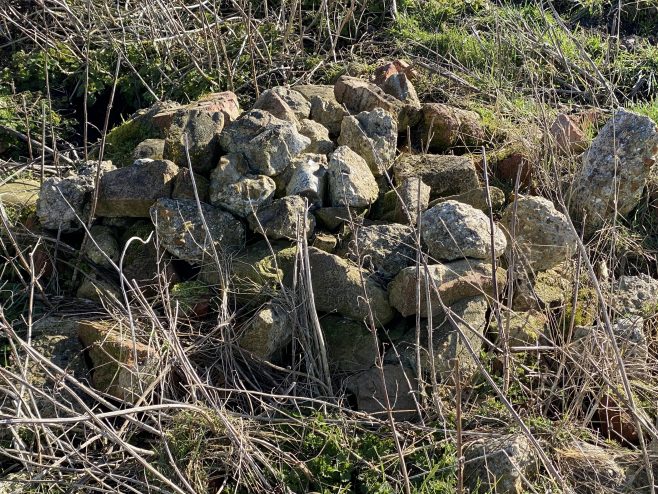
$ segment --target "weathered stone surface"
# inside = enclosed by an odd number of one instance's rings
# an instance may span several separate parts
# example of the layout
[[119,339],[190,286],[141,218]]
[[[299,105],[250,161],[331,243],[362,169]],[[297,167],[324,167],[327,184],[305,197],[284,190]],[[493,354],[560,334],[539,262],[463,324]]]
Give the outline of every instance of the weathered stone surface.
[[188,105],[188,108],[200,108],[210,112],[221,112],[223,115],[226,123],[236,120],[240,116],[241,112],[237,95],[235,93],[229,91],[210,93],[202,97],[198,100]]
[[379,66],[373,73],[373,83],[379,85],[383,84],[387,79],[396,74],[403,73],[411,80],[418,76],[417,72],[406,60],[397,59]]
[[167,198],[171,196],[174,181],[180,169],[172,162],[165,160],[158,160],[147,163],[125,167],[104,174],[100,181],[96,216],[103,217],[148,217],[150,208],[158,198]]
[[353,372],[368,369],[375,365],[378,353],[374,337],[370,330],[361,322],[330,314],[322,317],[320,321],[324,336],[327,350],[327,358],[330,366],[334,371]]
[[398,73],[392,75],[385,80],[380,86],[385,93],[392,96],[401,101],[416,108],[421,108],[421,104],[416,91],[411,81],[405,73]]
[[479,259],[487,259],[492,256],[499,257],[505,250],[507,243],[504,232],[494,225],[494,249],[492,253],[491,236],[491,226],[489,218],[481,211],[466,204],[455,201],[449,200],[432,207],[422,215],[422,237],[428,247],[429,252],[435,259],[452,260],[467,257]]
[[[388,350],[384,362],[391,363],[399,361],[415,370],[415,375],[420,371],[426,376],[434,372],[438,382],[454,383],[454,376],[456,359],[459,359],[460,369],[463,384],[470,379],[476,367],[471,355],[461,338],[458,331],[452,324],[445,313],[442,312],[433,319],[432,336],[432,351],[429,347],[429,330],[427,321],[422,322],[420,337],[420,363],[417,358],[415,329],[409,331],[395,349]],[[460,300],[452,304],[449,308],[457,325],[477,355],[482,347],[482,339],[486,325],[486,315],[488,307],[486,297],[477,296]]]
[[[365,301],[368,300],[377,326],[381,326],[389,322],[393,317],[393,312],[388,302],[386,291],[378,284],[368,277],[368,273],[349,261],[332,254],[327,253],[313,247],[309,247],[309,257],[314,298],[317,310],[321,312],[337,313],[354,320],[361,321],[369,317],[369,311]],[[280,252],[278,256],[279,265],[285,274],[285,281],[288,286],[292,286],[293,264],[297,249],[293,248]],[[365,285],[365,294],[362,284],[362,278]]]
[[[486,187],[480,187],[455,195],[439,198],[431,202],[428,206],[432,207],[440,203],[448,200],[452,200],[467,204],[483,212],[488,215],[490,210],[489,204],[487,202],[487,191]],[[489,186],[489,196],[491,203],[491,209],[495,212],[499,211],[503,206],[505,202],[505,195],[503,191],[497,187]]]
[[118,285],[94,273],[89,275],[85,275],[76,291],[76,297],[82,299],[90,300],[103,305],[109,303],[114,304],[124,300]]
[[290,247],[290,242],[261,240],[238,252],[231,259],[229,272],[222,266],[218,267],[215,262],[209,261],[202,264],[199,279],[204,282],[213,285],[228,286],[238,302],[247,304],[251,303],[261,305],[272,299],[278,292],[283,279],[283,270],[277,265],[274,254]]
[[397,224],[382,224],[378,225],[362,226],[357,228],[347,244],[346,257],[355,262],[361,261],[361,265],[365,268],[373,271],[385,278],[390,278],[394,276],[402,269],[415,262],[416,253],[413,230],[411,227]]
[[181,259],[194,262],[212,255],[211,240],[219,252],[228,252],[241,248],[244,243],[245,233],[243,225],[229,213],[205,204],[201,204],[201,209],[209,230],[211,239],[207,237],[199,212],[197,202],[190,200],[159,199],[151,208],[151,218],[156,228],[160,240],[168,252]]
[[375,176],[381,176],[391,165],[395,157],[397,142],[397,124],[390,113],[380,108],[376,108],[369,112],[362,112],[354,116],[344,117],[341,127],[341,133],[338,141],[339,145],[347,146],[361,156],[366,162]]
[[424,135],[424,141],[429,141],[430,149],[442,151],[452,147],[476,146],[484,144],[485,132],[477,113],[438,103],[425,103],[423,107]]
[[95,388],[103,392],[125,401],[135,401],[141,396],[156,377],[157,368],[159,364],[159,357],[153,348],[138,341],[134,344],[130,328],[111,321],[81,321],[78,325],[78,335],[83,345],[87,348],[91,362],[93,363],[92,382]]
[[644,274],[636,276],[621,276],[612,291],[612,296],[609,302],[621,316],[641,316],[645,318],[650,318],[654,316],[658,313],[658,280]]
[[554,141],[559,152],[564,155],[578,154],[586,149],[587,145],[585,134],[575,120],[567,114],[560,113],[549,128],[549,132]]
[[302,232],[306,232],[306,236],[310,237],[313,233],[315,226],[315,218],[307,209],[306,201],[302,197],[293,195],[281,198],[274,201],[268,205],[261,206],[255,214],[250,215],[248,219],[251,230],[258,233],[264,233],[267,238],[274,239],[289,239],[294,240],[298,238],[298,230],[301,237]]
[[306,153],[313,153],[326,155],[330,153],[335,149],[335,145],[330,138],[328,129],[324,125],[309,119],[305,119],[300,121],[298,128],[300,133],[310,139],[312,141],[305,150]]
[[298,91],[292,88],[284,86],[276,86],[271,89],[271,91],[279,96],[292,110],[299,120],[308,119],[311,111],[311,106],[307,99]]
[[643,189],[646,184],[652,166],[655,162],[658,151],[658,129],[652,119],[621,109],[606,123],[583,156],[582,168],[574,180],[570,204],[572,215],[579,219],[586,213],[586,233],[591,234],[606,223],[614,219],[615,213],[625,217],[639,203]]
[[351,221],[360,222],[362,221],[364,213],[364,209],[349,208],[343,207],[325,207],[314,210],[314,214],[319,223],[330,231],[335,232],[342,225]]
[[464,479],[465,485],[474,490],[479,487],[480,492],[493,492],[509,494],[521,494],[527,490],[528,482],[532,482],[538,473],[538,461],[535,453],[529,441],[522,434],[515,434],[497,437],[489,437],[477,440],[466,446],[465,451]]
[[90,230],[90,237],[86,245],[85,254],[91,261],[105,268],[112,269],[112,263],[118,264],[120,254],[118,242],[115,236],[113,229],[109,227],[101,225],[93,225]]
[[403,369],[398,365],[385,365],[382,370],[375,368],[364,371],[347,379],[344,384],[347,390],[354,394],[357,402],[357,409],[377,416],[385,420],[388,414],[386,404],[388,402],[395,418],[399,420],[412,420],[418,417],[416,402],[414,395],[416,391],[416,380],[411,371]]
[[[547,325],[548,319],[543,312],[532,310],[524,312],[516,312],[509,310],[501,311],[501,322],[504,329],[507,333],[508,343],[510,347],[521,346],[533,346],[537,344]],[[492,314],[490,318],[489,331],[493,334],[500,335],[497,318]]]
[[332,206],[359,207],[366,207],[372,204],[377,198],[379,190],[375,178],[364,159],[346,146],[340,146],[329,156],[328,173],[329,194]]
[[11,182],[0,185],[0,200],[5,206],[9,205],[17,207],[30,207],[37,204],[41,185],[39,181],[30,179],[25,179],[21,178]]
[[273,179],[264,175],[252,175],[245,161],[240,154],[232,153],[221,158],[219,164],[212,172],[210,181],[209,194],[211,204],[220,206],[241,217],[246,218],[260,207],[271,203],[274,197],[276,185]]
[[312,246],[320,250],[330,253],[334,253],[336,249],[338,241],[335,235],[328,234],[324,233],[316,233],[312,243]]
[[174,199],[196,199],[194,189],[195,185],[196,187],[200,202],[208,202],[209,194],[209,183],[208,179],[201,175],[194,173],[194,181],[193,183],[189,168],[181,168],[175,180],[171,197]]
[[429,205],[431,188],[427,185],[418,177],[410,177],[403,180],[401,184],[397,187],[397,193],[395,196],[396,202],[394,214],[394,220],[399,223],[415,225],[419,214],[427,209]]
[[330,135],[335,137],[340,134],[342,118],[350,114],[335,98],[333,85],[301,85],[294,86],[294,90],[302,94],[311,104],[310,119],[321,124],[328,129]]
[[406,154],[397,159],[394,165],[394,176],[397,184],[401,184],[406,178],[418,177],[431,188],[431,198],[464,193],[479,187],[478,177],[475,165],[471,157],[467,156],[437,155],[410,155]]
[[148,159],[159,160],[163,160],[165,141],[164,139],[158,139],[150,138],[152,139],[147,139],[139,143],[133,151],[133,157],[135,160],[147,158]]
[[[77,321],[70,319],[61,319],[57,317],[45,317],[34,321],[31,334],[31,348],[38,352],[65,373],[84,383],[88,381],[89,373],[83,354],[83,348],[77,336]],[[54,403],[59,403],[72,408],[79,413],[83,413],[83,407],[73,400],[69,392],[60,385],[66,377],[49,366],[44,366],[32,357],[27,364],[25,378],[29,384],[44,393],[31,392],[29,397],[26,388],[22,403],[24,414],[28,406],[33,412],[38,412],[41,418],[60,417],[63,410]],[[20,376],[25,363],[24,357],[26,353],[19,349],[20,362],[15,361],[15,353],[5,350],[3,357],[3,367],[5,371],[15,372]],[[8,392],[11,378],[4,374],[0,391],[0,408],[4,412],[16,404],[7,406],[9,400],[14,401],[16,395]],[[9,440],[11,437],[8,425],[0,428],[0,441]],[[90,400],[82,393],[79,397],[89,405]],[[17,325],[14,329],[22,337],[26,337]],[[6,491],[12,494],[20,491]],[[13,391],[18,392],[18,385]]]
[[252,173],[273,176],[283,171],[290,163],[293,158],[304,150],[311,143],[310,139],[300,134],[292,123],[276,118],[268,112],[256,109],[245,113],[238,119],[227,126],[222,133],[220,140],[223,149],[228,153],[237,153],[243,155]]
[[[461,260],[449,263],[429,265],[426,273],[424,269],[420,269],[420,285],[421,289],[420,312],[421,317],[427,317],[428,312],[434,315],[441,314],[442,309],[439,299],[448,307],[461,299],[483,295],[491,295],[493,290],[493,272],[491,264],[483,261]],[[388,286],[390,304],[405,317],[417,313],[416,298],[417,283],[416,270],[413,266],[402,269]],[[499,290],[504,286],[506,279],[506,273],[504,269],[497,267],[496,278]],[[428,308],[425,292],[427,286],[430,294],[430,307]],[[433,287],[432,280],[438,290],[438,296]]]
[[285,100],[279,95],[279,93],[272,90],[265,90],[258,98],[253,105],[253,109],[260,109],[268,112],[277,118],[291,123],[297,126],[299,123],[298,119],[295,113]]
[[[43,180],[37,203],[36,214],[43,228],[55,230],[61,228],[62,233],[67,233],[79,230],[83,227],[76,216],[86,222],[89,213],[91,194],[93,190],[97,174],[98,162],[94,161],[81,162],[76,173],[70,172],[62,178],[58,177],[53,177]],[[102,161],[100,165],[100,178],[106,173],[116,169],[111,161]]]
[[197,280],[189,280],[176,283],[171,286],[169,292],[171,303],[171,307],[177,310],[180,318],[185,319],[193,319],[206,316],[211,310],[214,294],[211,287],[207,284]]
[[326,156],[315,154],[302,154],[291,162],[291,173],[286,188],[286,195],[298,195],[306,198],[312,206],[322,207],[325,200],[327,185],[327,161]]
[[226,123],[224,113],[220,111],[212,111],[207,108],[185,108],[176,112],[166,138],[163,154],[164,158],[172,161],[181,167],[188,167],[186,144],[188,149],[193,171],[200,173],[208,172],[214,165],[219,157],[219,137]]
[[549,269],[569,259],[575,254],[577,247],[577,237],[573,234],[568,218],[556,209],[552,202],[542,197],[525,196],[519,197],[507,207],[501,220],[508,238],[507,249],[508,256],[512,254],[512,248],[516,252],[521,263],[536,272]]
[[240,347],[265,360],[271,360],[276,358],[280,352],[292,339],[292,330],[293,326],[290,322],[285,311],[280,307],[275,304],[269,304],[261,309],[246,323],[238,342]]
[[405,129],[409,126],[415,124],[418,118],[419,109],[404,103],[393,96],[387,94],[380,88],[374,84],[358,78],[346,76],[341,76],[334,86],[334,94],[338,102],[344,105],[350,112],[354,113],[367,112],[379,108],[386,110],[396,119],[399,130]]

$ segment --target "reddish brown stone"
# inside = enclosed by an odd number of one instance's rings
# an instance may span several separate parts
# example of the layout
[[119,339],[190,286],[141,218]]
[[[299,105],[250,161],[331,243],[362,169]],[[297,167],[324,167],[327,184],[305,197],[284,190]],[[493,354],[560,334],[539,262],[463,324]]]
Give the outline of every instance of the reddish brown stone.
[[556,118],[549,130],[550,133],[555,142],[560,153],[567,155],[572,154],[577,154],[585,150],[587,146],[585,135],[581,128],[571,116],[561,113]]
[[601,431],[602,435],[609,439],[613,439],[623,444],[639,445],[639,438],[636,427],[631,416],[626,412],[624,407],[619,405],[617,401],[609,395],[605,395],[601,400],[596,415],[598,419],[594,421],[594,425]]
[[384,83],[390,76],[400,73],[404,73],[410,81],[417,77],[417,71],[407,62],[399,59],[387,63],[377,68],[374,73],[373,78],[373,83],[379,85]]

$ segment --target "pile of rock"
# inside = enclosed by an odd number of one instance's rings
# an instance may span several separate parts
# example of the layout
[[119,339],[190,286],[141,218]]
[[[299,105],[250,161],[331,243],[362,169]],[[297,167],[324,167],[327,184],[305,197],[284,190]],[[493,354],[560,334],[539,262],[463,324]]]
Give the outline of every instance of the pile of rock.
[[[416,415],[415,376],[434,372],[439,381],[453,380],[453,363],[457,357],[467,378],[489,327],[489,306],[500,293],[510,278],[529,291],[516,293],[510,308],[510,345],[536,345],[548,320],[541,315],[540,278],[575,255],[578,240],[569,218],[545,197],[518,196],[507,205],[504,192],[494,187],[485,187],[469,147],[484,145],[486,132],[476,113],[442,104],[420,102],[412,85],[413,70],[399,61],[378,69],[373,82],[343,75],[333,86],[307,85],[273,88],[262,93],[251,110],[242,112],[233,93],[217,93],[186,106],[162,105],[138,116],[165,139],[148,138],[135,147],[132,163],[89,165],[66,177],[44,180],[36,212],[43,228],[68,234],[81,230],[91,213],[95,217],[86,258],[104,268],[121,267],[124,276],[144,286],[157,274],[157,253],[153,243],[130,242],[136,236],[145,240],[152,231],[168,256],[191,265],[198,281],[230,288],[237,304],[258,306],[240,326],[240,346],[262,359],[276,360],[294,336],[288,312],[280,303],[279,290],[293,287],[297,246],[307,238],[313,294],[327,346],[329,364],[356,398],[360,409],[380,413],[385,392],[402,418]],[[584,155],[584,165],[575,187],[571,209],[586,212],[589,226],[597,226],[615,214],[601,198],[614,171],[620,170],[619,212],[625,213],[636,203],[658,148],[655,124],[645,117],[619,111]],[[394,345],[383,355],[385,383],[375,364],[380,352],[371,328],[395,328]],[[399,152],[398,140],[410,134],[433,154]],[[133,384],[118,388],[105,382],[104,388],[122,399],[131,396]],[[84,341],[96,345],[95,325],[85,324],[80,331]],[[79,296],[110,289],[91,279],[94,289],[80,287]],[[217,267],[216,257],[231,259],[229,274]],[[102,364],[104,352],[95,352],[95,365]],[[422,348],[415,348],[418,329]],[[92,212],[94,191],[98,200]]]

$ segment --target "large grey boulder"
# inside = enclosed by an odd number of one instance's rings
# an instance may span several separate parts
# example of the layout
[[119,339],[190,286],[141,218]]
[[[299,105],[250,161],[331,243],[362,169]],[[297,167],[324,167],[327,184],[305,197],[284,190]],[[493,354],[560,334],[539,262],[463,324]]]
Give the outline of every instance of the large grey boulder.
[[362,266],[379,274],[386,279],[394,276],[402,269],[415,262],[415,246],[413,229],[408,226],[397,224],[379,224],[377,225],[361,226],[356,229],[347,244],[346,257],[355,262],[360,262]]
[[[444,264],[429,265],[426,270],[421,267],[419,280],[416,274],[416,267],[412,266],[402,269],[388,286],[390,304],[405,317],[417,313],[417,284],[420,280],[420,301],[418,305],[421,317],[425,317],[429,314],[440,315],[443,311],[440,301],[448,307],[461,299],[483,295],[491,296],[493,292],[493,270],[491,264],[483,261],[467,260],[462,260]],[[506,279],[505,269],[497,268],[496,279],[499,291],[504,286]],[[426,290],[430,292],[429,308],[427,301]],[[437,286],[436,292],[432,286]]]
[[221,158],[219,163],[211,174],[209,190],[209,195],[211,204],[223,207],[232,213],[245,218],[263,206],[271,203],[274,197],[276,185],[273,179],[264,175],[252,175],[246,162],[240,154],[232,153]]
[[266,111],[256,109],[245,113],[225,128],[220,137],[221,146],[228,153],[237,153],[242,154],[253,173],[271,176],[281,173],[290,163],[293,158],[304,150],[311,143],[310,139],[300,134],[294,124],[275,117]]
[[465,449],[464,479],[465,485],[474,491],[479,488],[479,492],[494,492],[502,494],[522,494],[538,474],[539,466],[535,451],[527,438],[519,433],[497,437],[493,436],[479,439],[467,445]]
[[577,247],[577,239],[573,233],[568,218],[556,209],[552,202],[542,197],[525,196],[519,197],[505,209],[501,221],[508,236],[507,251],[509,256],[514,249],[518,254],[521,263],[533,271],[544,271],[570,259],[575,254]]
[[372,204],[377,198],[379,190],[374,176],[364,159],[346,146],[340,146],[329,156],[328,173],[329,193],[332,206],[359,207],[366,207]]
[[431,188],[431,198],[442,196],[460,194],[479,187],[479,182],[476,167],[471,157],[467,156],[437,155],[428,154],[420,155],[405,154],[398,158],[394,164],[393,170],[396,183],[400,184],[406,179],[412,177],[418,177]]
[[623,110],[620,110],[606,123],[583,156],[582,167],[574,180],[570,203],[570,209],[575,218],[582,219],[586,214],[586,233],[591,234],[604,225],[614,220],[615,213],[624,216],[637,206],[658,153],[658,129],[655,122],[648,117]]
[[[368,277],[368,272],[349,261],[335,255],[327,253],[313,247],[309,247],[309,259],[315,304],[318,311],[329,313],[337,313],[345,317],[359,321],[368,320],[371,310],[377,326],[382,326],[392,320],[394,313],[389,304],[386,291],[377,283]],[[285,284],[292,287],[294,270],[295,248],[280,251],[277,257],[279,265],[285,274]]]
[[363,157],[375,176],[381,176],[390,166],[394,160],[397,147],[397,137],[398,131],[397,124],[389,112],[376,107],[373,111],[359,113],[355,116],[347,116],[343,118],[338,144],[347,146]]
[[305,197],[313,206],[322,207],[325,200],[327,185],[327,160],[326,156],[317,154],[302,154],[293,160],[289,179],[286,186],[286,194]]
[[118,169],[104,174],[100,180],[96,216],[103,217],[149,217],[149,209],[158,198],[170,198],[174,183],[180,169],[172,162],[167,160],[154,160]]
[[168,252],[181,259],[193,262],[197,262],[212,255],[211,241],[219,253],[230,252],[241,248],[245,239],[245,233],[243,225],[229,213],[205,204],[201,204],[201,209],[210,234],[208,239],[202,220],[197,203],[191,200],[159,199],[152,207],[150,212],[152,221],[155,226],[160,240]]
[[263,233],[267,238],[274,239],[286,239],[295,240],[305,232],[306,236],[310,237],[313,233],[315,225],[315,218],[308,210],[306,202],[302,197],[293,195],[284,197],[276,200],[268,205],[261,206],[255,214],[250,215],[248,219],[251,230],[258,233]]
[[505,250],[507,243],[504,232],[494,224],[493,241],[493,251],[492,253],[491,226],[489,218],[481,211],[476,209],[469,205],[450,200],[439,204],[422,213],[422,227],[421,235],[428,247],[430,253],[434,258],[444,260],[453,260],[466,257],[481,259],[488,259],[492,257],[499,257]]

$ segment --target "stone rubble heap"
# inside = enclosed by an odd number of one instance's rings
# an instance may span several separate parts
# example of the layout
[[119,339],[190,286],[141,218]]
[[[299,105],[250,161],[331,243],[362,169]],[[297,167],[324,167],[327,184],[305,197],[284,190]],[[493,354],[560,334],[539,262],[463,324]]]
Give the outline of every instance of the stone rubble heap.
[[[399,418],[415,418],[414,376],[434,370],[439,381],[450,382],[456,357],[466,378],[473,369],[471,350],[479,354],[485,333],[497,327],[489,313],[494,299],[512,278],[517,289],[510,307],[510,345],[537,345],[548,321],[540,312],[557,297],[570,304],[569,294],[551,281],[551,274],[565,268],[577,250],[576,234],[563,210],[547,198],[521,194],[508,202],[501,189],[484,187],[478,156],[464,152],[486,144],[486,132],[477,113],[443,104],[420,102],[412,85],[413,70],[399,61],[378,69],[373,82],[343,75],[334,86],[306,85],[273,88],[263,92],[249,111],[241,111],[234,93],[215,93],[189,105],[159,104],[133,118],[158,131],[135,147],[132,163],[102,163],[87,260],[107,269],[122,262],[123,274],[147,290],[163,260],[179,259],[191,266],[197,281],[229,287],[236,304],[254,308],[238,328],[240,346],[257,357],[276,362],[294,337],[289,312],[279,302],[280,289],[293,286],[297,243],[306,236],[315,306],[319,314],[331,369],[355,397],[359,410],[382,413],[383,392],[388,391]],[[584,219],[590,232],[636,206],[658,150],[658,133],[651,119],[619,110],[584,153],[569,206],[573,215]],[[97,168],[92,164],[65,177],[44,180],[36,210],[42,228],[71,234],[82,229],[90,214]],[[80,336],[97,367],[107,363],[109,353],[115,356],[110,371],[93,374],[94,385],[120,399],[130,399],[138,391],[126,368],[134,368],[133,352],[121,352],[121,344],[132,345],[110,325],[100,322],[80,324]],[[491,448],[513,452],[501,457],[502,464],[521,454],[521,472],[531,476],[537,465],[523,436],[501,438],[500,444],[476,444],[469,454],[475,458]],[[629,320],[619,322],[619,339],[631,341],[633,359],[647,359],[646,344],[637,334],[639,311],[628,311]],[[564,131],[568,118],[562,115],[551,129],[560,151],[584,150],[583,136],[574,130]],[[385,384],[374,366],[378,357],[371,325],[396,335],[383,356]],[[87,278],[77,292],[80,297],[102,298],[118,289],[106,280]],[[624,288],[645,283],[646,303],[658,301],[658,281],[626,278]],[[425,144],[430,154],[400,152],[398,142],[406,142],[408,133]],[[152,375],[154,353],[140,346],[141,370]],[[622,308],[635,305],[637,290],[619,290]],[[504,492],[520,492],[520,474],[508,474]],[[230,257],[230,273],[218,272],[213,255]],[[159,258],[154,243],[128,242],[135,237],[146,239],[152,233],[166,253]],[[421,317],[421,350],[416,349],[416,314]],[[594,319],[578,321],[583,334],[591,333]],[[174,272],[167,278],[173,283],[191,281]],[[97,350],[103,340],[111,342],[112,350]],[[612,187],[616,187],[617,211],[611,205]]]

